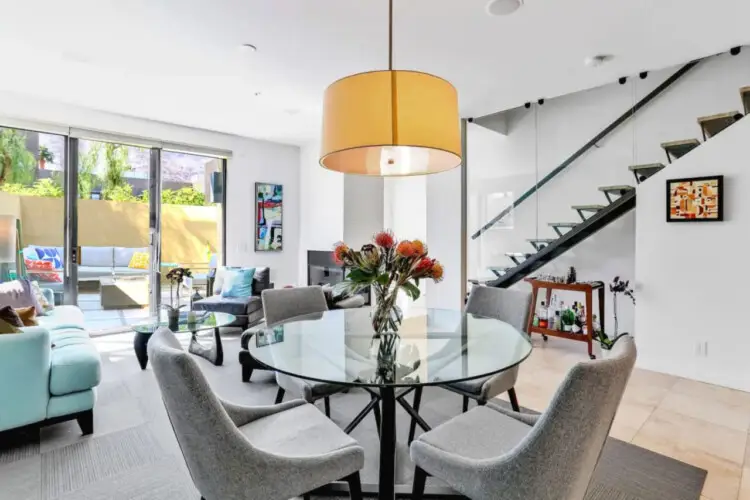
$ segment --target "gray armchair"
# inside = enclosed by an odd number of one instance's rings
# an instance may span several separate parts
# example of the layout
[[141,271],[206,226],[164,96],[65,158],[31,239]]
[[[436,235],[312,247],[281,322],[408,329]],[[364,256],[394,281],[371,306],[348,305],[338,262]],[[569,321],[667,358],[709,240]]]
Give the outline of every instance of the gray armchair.
[[427,474],[435,476],[460,493],[474,500],[582,500],[585,495],[610,429],[636,358],[636,349],[632,338],[626,335],[617,342],[610,359],[581,363],[571,369],[554,396],[547,410],[539,418],[521,414],[494,405],[480,406],[460,415],[422,435],[410,445],[410,455],[416,466],[412,499],[422,499]]
[[[532,298],[530,293],[485,286],[473,286],[466,307],[465,312],[498,319],[510,324],[520,331],[526,331]],[[480,406],[507,391],[513,411],[520,411],[516,393],[514,387],[517,380],[519,367],[517,366],[500,373],[486,377],[442,385],[440,387],[454,392],[463,396],[463,412],[467,411],[470,398],[476,400]],[[418,387],[415,391],[413,406],[417,412],[421,403],[422,388]],[[409,442],[413,440],[416,429],[416,422],[413,418],[410,425]]]
[[362,499],[359,472],[364,464],[364,450],[310,404],[297,400],[280,405],[261,407],[242,407],[220,400],[212,391],[194,359],[183,350],[173,333],[168,328],[161,328],[150,339],[148,351],[169,418],[193,480],[203,499],[249,499],[285,500],[303,494],[342,478],[349,482],[352,500]]
[[222,297],[223,277],[227,267],[217,268],[213,277],[209,275],[207,288],[212,291],[212,295],[193,303],[193,309],[198,311],[222,312],[232,314],[238,318],[231,326],[244,329],[262,320],[263,316],[262,304],[260,296],[263,290],[274,287],[270,280],[270,269],[266,267],[256,267],[252,285],[252,295],[248,297]]

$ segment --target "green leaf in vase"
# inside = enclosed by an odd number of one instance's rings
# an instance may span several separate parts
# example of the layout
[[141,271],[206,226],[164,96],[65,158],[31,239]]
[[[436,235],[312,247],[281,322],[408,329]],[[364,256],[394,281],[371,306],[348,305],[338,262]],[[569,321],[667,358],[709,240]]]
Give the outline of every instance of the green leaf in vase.
[[402,285],[402,287],[404,290],[411,299],[415,301],[419,299],[421,292],[418,286],[410,282],[407,282]]

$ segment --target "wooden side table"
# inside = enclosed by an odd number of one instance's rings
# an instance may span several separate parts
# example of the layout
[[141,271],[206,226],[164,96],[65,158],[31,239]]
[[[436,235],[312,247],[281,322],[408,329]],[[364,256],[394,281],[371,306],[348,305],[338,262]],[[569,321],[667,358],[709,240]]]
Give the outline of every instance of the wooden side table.
[[[600,327],[604,332],[604,282],[599,282],[566,284],[539,280],[532,278],[527,278],[524,280],[532,286],[532,301],[527,328],[528,334],[540,333],[546,341],[548,336],[558,337],[587,343],[590,360],[596,358],[593,351],[594,328],[592,314],[593,291],[598,291],[598,304],[600,323]],[[537,305],[538,292],[541,288],[546,289],[546,304],[550,303],[553,290],[573,291],[585,293],[586,321],[587,329],[586,334],[581,333],[575,334],[537,326],[533,326],[533,319]]]

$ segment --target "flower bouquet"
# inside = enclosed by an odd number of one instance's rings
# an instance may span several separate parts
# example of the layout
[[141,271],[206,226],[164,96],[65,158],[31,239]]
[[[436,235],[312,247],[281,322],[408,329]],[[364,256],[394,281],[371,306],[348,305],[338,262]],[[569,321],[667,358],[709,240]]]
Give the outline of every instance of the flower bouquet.
[[334,258],[337,264],[349,269],[345,280],[334,287],[334,294],[357,293],[370,287],[374,293],[375,301],[372,316],[372,323],[376,336],[386,333],[397,333],[403,316],[396,302],[399,290],[403,290],[413,301],[420,297],[419,280],[424,279],[431,279],[437,282],[442,280],[444,272],[443,266],[436,260],[428,257],[428,250],[425,244],[419,240],[403,240],[399,242],[390,231],[381,231],[373,236],[373,243],[364,245],[359,251],[352,249],[343,242],[337,244],[334,250]]

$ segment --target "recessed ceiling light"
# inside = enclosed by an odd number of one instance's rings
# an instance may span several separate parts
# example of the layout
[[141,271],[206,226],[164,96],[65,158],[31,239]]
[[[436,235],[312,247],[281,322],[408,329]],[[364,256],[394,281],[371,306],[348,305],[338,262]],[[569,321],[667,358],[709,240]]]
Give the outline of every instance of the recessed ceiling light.
[[490,0],[486,6],[486,10],[489,15],[496,16],[505,16],[511,14],[520,8],[523,4],[524,0]]
[[255,52],[257,51],[257,47],[256,46],[252,44],[247,43],[241,45],[242,49],[247,52]]
[[612,55],[604,54],[601,54],[588,57],[584,60],[584,64],[588,67],[598,67],[614,58]]

